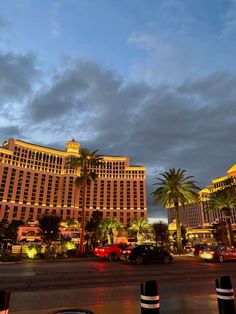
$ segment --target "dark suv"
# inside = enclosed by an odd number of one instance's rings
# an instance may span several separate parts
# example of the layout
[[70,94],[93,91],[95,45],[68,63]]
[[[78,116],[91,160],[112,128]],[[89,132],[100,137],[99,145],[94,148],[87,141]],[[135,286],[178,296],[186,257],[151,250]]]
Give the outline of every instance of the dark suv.
[[138,264],[141,264],[147,262],[152,263],[162,262],[167,264],[173,261],[173,257],[171,253],[164,249],[150,244],[141,244],[139,245],[134,245],[125,249],[122,254],[120,258],[124,261],[129,262],[134,262]]
[[207,249],[208,245],[206,244],[197,244],[193,246],[192,251],[194,255],[195,256],[199,256],[199,253],[204,250]]

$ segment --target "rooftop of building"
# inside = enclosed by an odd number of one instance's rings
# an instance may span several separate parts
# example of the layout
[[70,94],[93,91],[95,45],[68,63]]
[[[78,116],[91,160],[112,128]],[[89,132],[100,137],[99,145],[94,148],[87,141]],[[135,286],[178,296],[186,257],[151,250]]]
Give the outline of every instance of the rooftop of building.
[[[4,141],[1,147],[0,148],[5,149],[11,139],[16,145],[20,145],[25,146],[29,148],[38,150],[43,149],[50,153],[60,154],[60,155],[64,156],[68,156],[69,152],[65,150],[58,149],[48,146],[37,144],[29,142],[19,139],[9,138],[8,140]],[[115,160],[120,161],[128,161],[128,165],[129,163],[129,157],[125,156],[117,155],[102,155],[102,154],[99,156],[103,157],[105,161],[111,161]],[[134,168],[144,168],[144,166],[140,165],[130,165],[127,167]],[[79,144],[73,137],[72,140],[68,141],[67,144],[70,143],[77,143]]]
[[33,146],[40,147],[48,149],[57,151],[61,152],[65,152],[65,150],[61,150],[61,149],[54,148],[47,146],[42,145],[40,144],[36,144],[25,141],[18,139],[16,139],[16,141],[31,145]]

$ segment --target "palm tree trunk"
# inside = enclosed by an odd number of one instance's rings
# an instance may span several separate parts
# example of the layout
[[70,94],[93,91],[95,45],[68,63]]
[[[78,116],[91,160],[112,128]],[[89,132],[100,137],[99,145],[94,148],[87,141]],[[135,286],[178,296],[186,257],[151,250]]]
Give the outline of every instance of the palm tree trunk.
[[227,233],[228,243],[231,248],[232,244],[232,227],[230,217],[227,217],[226,219],[227,229]]
[[181,230],[180,221],[179,206],[178,202],[175,202],[175,207],[176,223],[176,227],[177,243],[177,253],[180,254],[182,253],[182,243]]
[[85,174],[85,176],[83,188],[83,192],[82,209],[82,217],[81,228],[80,243],[79,256],[82,257],[84,253],[84,242],[85,224],[85,218],[86,200],[86,194],[87,184],[86,183],[87,179]]
[[107,240],[108,238],[108,244],[111,245],[112,243],[111,235],[108,233]]
[[227,233],[228,244],[231,248],[232,244],[232,227],[230,217],[230,209],[228,207],[224,207],[223,209],[223,213],[225,217],[226,221]]

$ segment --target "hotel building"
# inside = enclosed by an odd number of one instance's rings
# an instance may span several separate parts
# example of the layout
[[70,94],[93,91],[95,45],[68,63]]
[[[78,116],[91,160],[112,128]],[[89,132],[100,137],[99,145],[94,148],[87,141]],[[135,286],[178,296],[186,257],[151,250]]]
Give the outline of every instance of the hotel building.
[[[77,219],[80,221],[82,216],[82,190],[74,185],[76,177],[80,175],[80,169],[73,169],[65,165],[66,161],[69,156],[79,156],[80,143],[73,140],[66,143],[66,151],[41,146],[10,138],[0,148],[0,221],[3,219],[10,221],[14,219],[26,221],[34,221],[45,214],[51,214],[60,216],[62,220]],[[88,220],[91,216],[93,211],[98,210],[103,212],[103,218],[108,217],[116,217],[122,224],[127,224],[134,218],[147,217],[146,194],[146,171],[145,167],[139,166],[130,166],[128,157],[112,156],[102,156],[103,160],[101,164],[92,170],[96,172],[98,176],[97,180],[88,186],[86,200],[86,219]]]
[[[210,195],[212,193],[225,186],[227,179],[232,178],[236,178],[236,164],[234,164],[227,172],[225,176],[214,178],[216,179],[211,180],[211,184],[207,187],[203,189],[199,192],[200,197],[200,201],[198,203],[188,204],[184,206],[185,207],[180,209],[180,219],[181,223],[185,226],[194,228],[202,226],[211,224],[218,220],[224,220],[224,216],[223,216],[221,211],[217,210],[207,212],[206,210]],[[168,223],[171,223],[175,218],[175,212],[173,208],[168,209]],[[231,223],[236,225],[236,208],[231,211]]]

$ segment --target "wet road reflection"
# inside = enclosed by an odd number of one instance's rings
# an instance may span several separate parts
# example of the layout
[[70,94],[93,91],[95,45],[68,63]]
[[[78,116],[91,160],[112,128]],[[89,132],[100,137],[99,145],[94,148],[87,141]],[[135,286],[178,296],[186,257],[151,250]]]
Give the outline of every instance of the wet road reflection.
[[[231,262],[222,264],[212,263],[206,263],[199,260],[187,257],[177,257],[174,263],[166,265],[162,264],[139,265],[125,264],[118,262],[113,263],[99,260],[82,260],[75,262],[61,262],[0,265],[0,289],[12,291],[11,314],[44,314],[54,309],[71,306],[89,308],[97,314],[140,313],[140,283],[147,280],[158,280],[160,287],[162,313],[178,313],[189,314],[202,313],[199,308],[207,309],[206,313],[217,313],[215,290],[215,278],[230,273],[234,287],[236,283],[236,263]],[[180,312],[181,308],[185,312]]]

